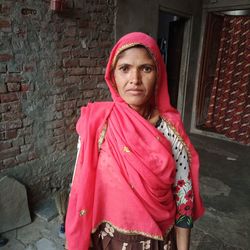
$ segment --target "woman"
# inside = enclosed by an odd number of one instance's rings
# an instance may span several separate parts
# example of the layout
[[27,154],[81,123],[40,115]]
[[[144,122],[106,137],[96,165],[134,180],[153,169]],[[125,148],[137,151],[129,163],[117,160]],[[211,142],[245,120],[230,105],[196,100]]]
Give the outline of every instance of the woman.
[[126,35],[119,40],[112,50],[107,67],[105,77],[113,98],[113,102],[99,103],[90,104],[82,109],[80,118],[77,124],[77,131],[79,135],[79,147],[75,171],[69,201],[66,223],[66,235],[69,250],[106,249],[174,249],[183,250],[189,248],[189,233],[192,226],[192,221],[202,215],[204,210],[199,193],[198,176],[199,161],[197,154],[184,131],[178,112],[170,105],[167,87],[167,79],[165,67],[158,47],[154,39],[144,33],[135,32]]

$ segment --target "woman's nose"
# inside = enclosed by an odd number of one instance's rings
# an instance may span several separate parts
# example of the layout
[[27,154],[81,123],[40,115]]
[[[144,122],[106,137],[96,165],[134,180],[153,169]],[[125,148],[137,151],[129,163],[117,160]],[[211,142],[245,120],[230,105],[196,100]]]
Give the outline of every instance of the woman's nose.
[[132,84],[136,84],[136,85],[141,83],[141,80],[140,71],[136,69],[132,71],[131,70],[130,83]]

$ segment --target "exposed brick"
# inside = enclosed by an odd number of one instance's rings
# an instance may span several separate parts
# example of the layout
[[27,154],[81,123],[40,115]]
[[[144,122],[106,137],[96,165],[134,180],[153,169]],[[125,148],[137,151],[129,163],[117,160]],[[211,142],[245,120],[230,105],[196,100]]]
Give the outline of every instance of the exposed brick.
[[53,135],[56,136],[61,135],[65,133],[65,128],[57,128],[53,130]]
[[7,67],[6,63],[0,63],[0,73],[6,73],[7,71]]
[[33,130],[32,126],[27,127],[18,129],[18,136],[21,136],[32,135],[33,131]]
[[79,41],[76,39],[71,38],[67,38],[67,39],[62,40],[59,46],[62,48],[67,47],[77,47],[79,45]]
[[6,82],[18,82],[19,83],[23,81],[23,77],[18,74],[10,74],[6,76]]
[[72,101],[68,101],[64,102],[64,109],[71,109],[71,108],[75,109],[76,107],[76,100],[70,100]]
[[15,113],[20,112],[21,112],[22,109],[21,104],[21,103],[17,101],[18,102],[5,103],[1,103],[0,106],[0,113],[9,112]]
[[21,119],[25,116],[24,115],[23,113],[19,113],[7,112],[8,113],[3,113],[2,116],[2,120],[5,121],[12,121],[18,119],[18,118]]
[[64,33],[65,36],[68,37],[75,37],[76,35],[76,27],[69,27]]
[[5,103],[14,101],[18,100],[18,96],[17,93],[6,93],[4,94],[0,94],[0,99],[2,103]]
[[89,51],[86,49],[80,48],[80,49],[78,48],[74,48],[76,49],[72,49],[71,53],[74,58],[76,57],[79,58],[84,57],[88,57],[89,55]]
[[17,128],[21,128],[22,126],[22,121],[20,120],[16,120],[12,121],[9,121],[0,123],[0,131],[12,130]]
[[4,84],[0,84],[0,93],[6,93],[7,91],[6,85]]
[[60,127],[63,127],[64,125],[64,120],[55,120],[53,121],[52,121],[47,124],[47,129],[52,129]]
[[18,147],[14,147],[1,151],[0,158],[0,160],[2,160],[10,158],[15,156],[19,154],[20,152]]
[[86,98],[89,98],[94,96],[95,94],[94,90],[89,90],[87,92],[86,90],[83,94],[85,99]]
[[35,63],[31,63],[29,64],[25,64],[23,67],[23,71],[26,72],[32,72],[36,71],[36,64]]
[[1,17],[0,22],[0,29],[6,28],[10,28],[11,27],[11,23],[9,19],[2,19]]
[[3,160],[3,165],[6,167],[4,168],[13,167],[17,164],[16,158],[14,157],[6,159]]
[[103,74],[103,68],[99,67],[90,67],[92,68],[87,68],[87,74],[95,75],[102,74]]
[[13,5],[13,1],[11,4],[11,0],[10,2],[2,3],[0,5],[0,14],[3,16],[8,16],[10,15],[11,5],[12,3]]
[[11,130],[9,130],[5,132],[5,139],[7,140],[12,139],[17,137],[17,130],[15,129]]
[[0,54],[0,62],[5,62],[9,61],[13,59],[13,56],[9,54]]
[[63,150],[65,150],[66,144],[65,142],[61,142],[61,143],[56,144],[56,150],[59,150],[59,152]]
[[74,110],[72,109],[67,109],[69,110],[64,110],[63,113],[65,117],[71,116],[74,112]]
[[96,60],[92,58],[80,58],[80,66],[82,67],[83,66],[87,67],[96,66]]
[[15,92],[20,90],[20,83],[14,82],[13,83],[9,82],[7,84],[7,88],[9,92]]
[[75,76],[72,75],[65,78],[65,83],[71,84],[73,84],[71,83],[76,84],[81,82],[81,80],[80,76],[73,75]]
[[65,68],[69,68],[76,67],[79,65],[79,59],[73,58],[75,59],[68,59],[64,58],[63,61],[63,65]]
[[53,70],[50,72],[50,76],[54,78],[54,77],[57,78],[59,78],[57,77],[61,78],[65,75],[64,74],[63,70],[59,69],[55,69],[57,70]]
[[70,68],[72,69],[68,69],[68,74],[71,76],[79,76],[87,74],[86,73],[86,68]]
[[11,147],[11,142],[9,141],[4,141],[6,142],[1,141],[0,144],[0,151],[7,149]]
[[24,92],[28,91],[30,87],[30,86],[31,85],[27,84],[22,83],[21,86],[21,91]]

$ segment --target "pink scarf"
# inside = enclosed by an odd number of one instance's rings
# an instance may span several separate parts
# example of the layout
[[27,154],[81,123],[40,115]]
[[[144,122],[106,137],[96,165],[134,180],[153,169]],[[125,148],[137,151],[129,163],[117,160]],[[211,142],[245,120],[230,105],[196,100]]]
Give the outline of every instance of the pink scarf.
[[[91,231],[104,221],[108,221],[126,232],[136,232],[160,239],[174,222],[175,216],[175,203],[172,192],[172,187],[175,177],[175,165],[172,158],[171,145],[161,133],[147,121],[131,108],[122,100],[113,86],[112,75],[112,64],[118,53],[137,44],[141,44],[148,48],[157,63],[158,76],[156,93],[152,101],[165,119],[169,121],[181,136],[188,147],[191,157],[191,171],[194,193],[194,218],[201,216],[204,210],[199,194],[198,175],[199,162],[197,154],[184,131],[180,117],[177,111],[171,107],[167,87],[167,80],[165,67],[156,42],[150,37],[142,33],[131,33],[120,39],[112,50],[106,71],[105,79],[110,89],[114,102],[88,104],[87,108],[82,108],[81,116],[77,124],[77,131],[81,139],[81,146],[69,200],[66,223],[66,237],[68,242],[69,250],[85,250],[89,248]],[[107,155],[98,152],[98,141],[105,122],[108,122],[108,130],[105,137],[104,150],[109,150]],[[103,176],[98,167],[105,161],[111,161],[114,170]],[[100,177],[103,183],[112,180],[113,189],[100,183]]]

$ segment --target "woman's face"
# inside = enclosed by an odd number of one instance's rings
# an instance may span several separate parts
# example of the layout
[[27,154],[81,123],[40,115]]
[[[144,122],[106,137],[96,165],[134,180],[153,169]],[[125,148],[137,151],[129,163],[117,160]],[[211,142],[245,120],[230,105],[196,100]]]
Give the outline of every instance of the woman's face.
[[144,108],[147,104],[153,94],[156,81],[156,68],[155,64],[153,60],[149,55],[146,49],[142,47],[135,47],[126,50],[120,54],[114,69],[114,77],[118,92],[122,99],[133,108],[136,109]]

